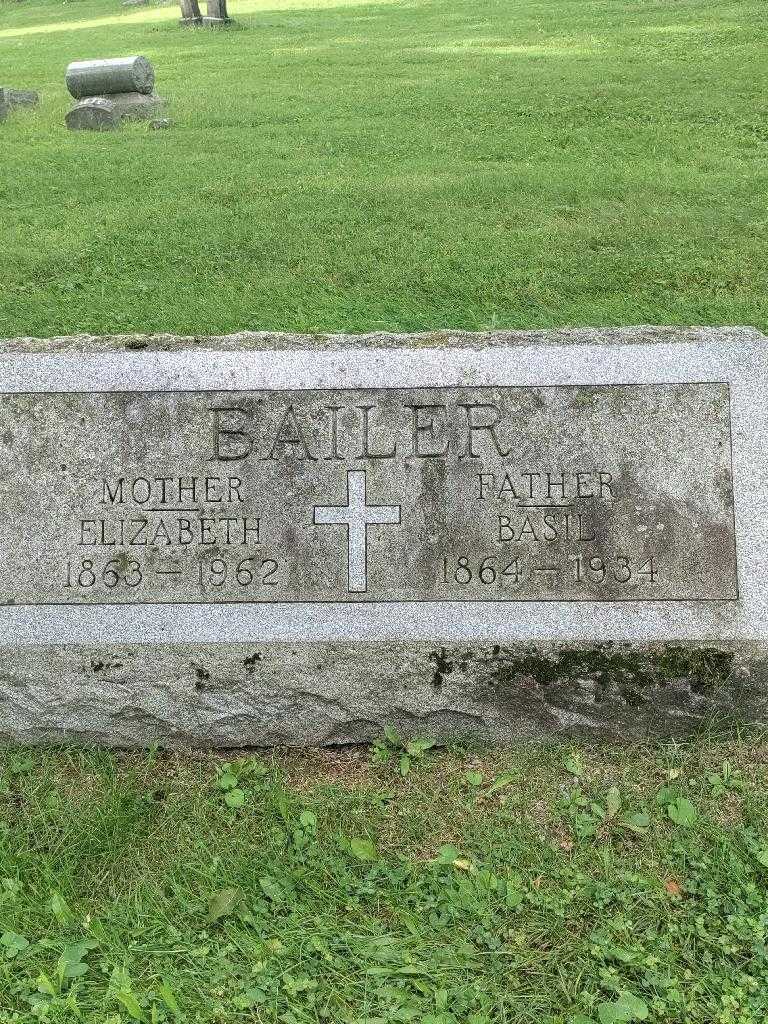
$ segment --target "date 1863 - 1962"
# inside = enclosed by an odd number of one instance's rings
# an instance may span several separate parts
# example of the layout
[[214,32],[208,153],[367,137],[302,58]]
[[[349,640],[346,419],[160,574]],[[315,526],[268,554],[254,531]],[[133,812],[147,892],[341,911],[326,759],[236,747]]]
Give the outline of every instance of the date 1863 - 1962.
[[151,567],[136,559],[121,557],[110,559],[104,562],[94,559],[82,559],[66,562],[64,587],[88,590],[92,588],[112,590],[120,587],[137,588],[151,581],[167,580],[175,577],[187,583],[191,578],[203,590],[210,588],[221,588],[228,584],[241,588],[260,586],[270,587],[278,585],[280,565],[277,560],[259,555],[233,560],[228,560],[218,557],[198,561],[187,570],[177,567]]

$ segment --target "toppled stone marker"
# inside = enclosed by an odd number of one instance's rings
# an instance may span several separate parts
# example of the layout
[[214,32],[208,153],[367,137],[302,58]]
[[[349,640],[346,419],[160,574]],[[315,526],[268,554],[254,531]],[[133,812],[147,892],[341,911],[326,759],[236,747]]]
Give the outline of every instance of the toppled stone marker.
[[144,56],[74,62],[67,67],[66,83],[71,95],[79,102],[66,114],[65,123],[72,130],[115,130],[124,120],[152,120],[163,110],[164,102],[153,91],[155,75],[152,65]]
[[7,87],[0,87],[0,103],[4,103],[11,107],[36,107],[39,103],[39,92],[32,90],[20,90]]
[[99,95],[134,92],[149,95],[153,89],[155,77],[151,63],[143,55],[130,57],[80,61],[74,62],[67,67],[65,79],[68,91],[76,99]]
[[39,92],[32,90],[21,90],[8,87],[0,87],[0,121],[4,120],[13,109],[20,108],[33,108],[39,105]]
[[768,704],[768,591],[763,584],[766,537],[768,341],[751,328],[620,330],[313,338],[245,334],[222,338],[81,338],[2,343],[0,379],[0,452],[7,470],[0,479],[0,736],[27,741],[85,739],[123,746],[151,743],[232,746],[367,742],[390,723],[404,733],[446,738],[469,734],[502,742],[560,731],[619,737],[686,732],[714,714],[764,721]]

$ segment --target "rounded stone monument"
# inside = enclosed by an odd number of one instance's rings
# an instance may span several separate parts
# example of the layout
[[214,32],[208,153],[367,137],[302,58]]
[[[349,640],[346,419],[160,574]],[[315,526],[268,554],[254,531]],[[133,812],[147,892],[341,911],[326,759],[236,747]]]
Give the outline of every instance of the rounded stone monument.
[[125,57],[74,62],[69,65],[66,72],[67,87],[77,102],[66,116],[65,123],[71,130],[89,130],[106,131],[116,129],[123,121],[149,120],[157,116],[163,109],[163,100],[154,93],[154,68],[144,56]]
[[130,93],[151,94],[153,89],[155,76],[152,64],[144,56],[130,56],[128,57],[89,60],[72,62],[67,68],[65,77],[66,85],[71,95],[76,99],[120,93]]

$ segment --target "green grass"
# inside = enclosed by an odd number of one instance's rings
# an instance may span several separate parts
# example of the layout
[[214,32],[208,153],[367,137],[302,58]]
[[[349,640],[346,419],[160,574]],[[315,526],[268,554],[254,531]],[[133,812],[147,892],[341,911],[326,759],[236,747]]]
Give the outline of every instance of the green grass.
[[[231,0],[239,29],[222,32],[180,30],[175,6],[122,10],[117,0],[0,0],[0,68],[8,84],[41,89],[44,102],[38,114],[18,113],[0,128],[3,149],[0,188],[0,335],[125,331],[218,332],[239,329],[339,330],[534,327],[569,324],[732,323],[768,324],[766,223],[768,67],[765,57],[764,4],[755,0],[335,0]],[[159,91],[170,100],[171,131],[149,132],[142,124],[111,135],[68,134],[62,123],[68,102],[62,74],[71,59],[142,52],[156,64]]]
[[610,1024],[634,1020],[686,1024],[763,1024],[768,1017],[768,745],[762,736],[725,740],[705,736],[684,746],[574,749],[555,744],[491,753],[427,753],[401,778],[397,756],[384,761],[365,751],[281,754],[226,764],[209,757],[50,750],[0,753],[0,1022],[207,1022],[490,1024]]
[[[232,1],[239,28],[221,33],[179,30],[173,6],[123,11],[116,0],[0,0],[0,61],[4,83],[43,90],[43,107],[0,124],[0,335],[119,331],[342,330],[645,323],[768,323],[766,221],[768,66],[765,62],[763,4],[681,0],[430,0],[426,2]],[[571,750],[554,744],[479,755],[426,754],[401,778],[397,755],[375,761],[365,752],[279,755],[224,765],[209,757],[51,750],[0,752],[0,1022],[347,1024],[612,1024],[639,1019],[668,1024],[765,1024],[768,1005],[768,743],[754,735],[726,742],[704,737],[682,747]],[[104,136],[66,132],[63,69],[71,59],[134,52],[151,57],[175,124],[170,131],[150,132],[142,125]]]

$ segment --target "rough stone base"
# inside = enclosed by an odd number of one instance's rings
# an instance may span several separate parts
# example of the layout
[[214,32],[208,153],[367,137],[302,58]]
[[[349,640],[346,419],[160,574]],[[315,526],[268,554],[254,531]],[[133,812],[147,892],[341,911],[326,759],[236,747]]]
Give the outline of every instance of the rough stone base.
[[102,131],[115,130],[123,121],[140,120],[150,120],[163,111],[164,101],[157,94],[125,93],[117,93],[106,96],[95,96],[82,99],[66,114],[65,123],[70,130],[91,130]]
[[226,747],[368,743],[390,724],[405,736],[428,736],[441,740],[470,737],[504,744],[558,733],[624,740],[691,733],[710,719],[768,721],[768,674],[764,657],[719,647],[672,646],[644,650],[622,645],[558,648],[405,644],[274,643],[199,645],[4,648],[0,673],[0,738],[29,743],[85,741],[127,748],[155,743],[169,747]]
[[114,105],[119,117],[123,120],[149,120],[161,113],[164,107],[164,100],[155,93],[148,94],[134,93],[116,93],[107,97]]

